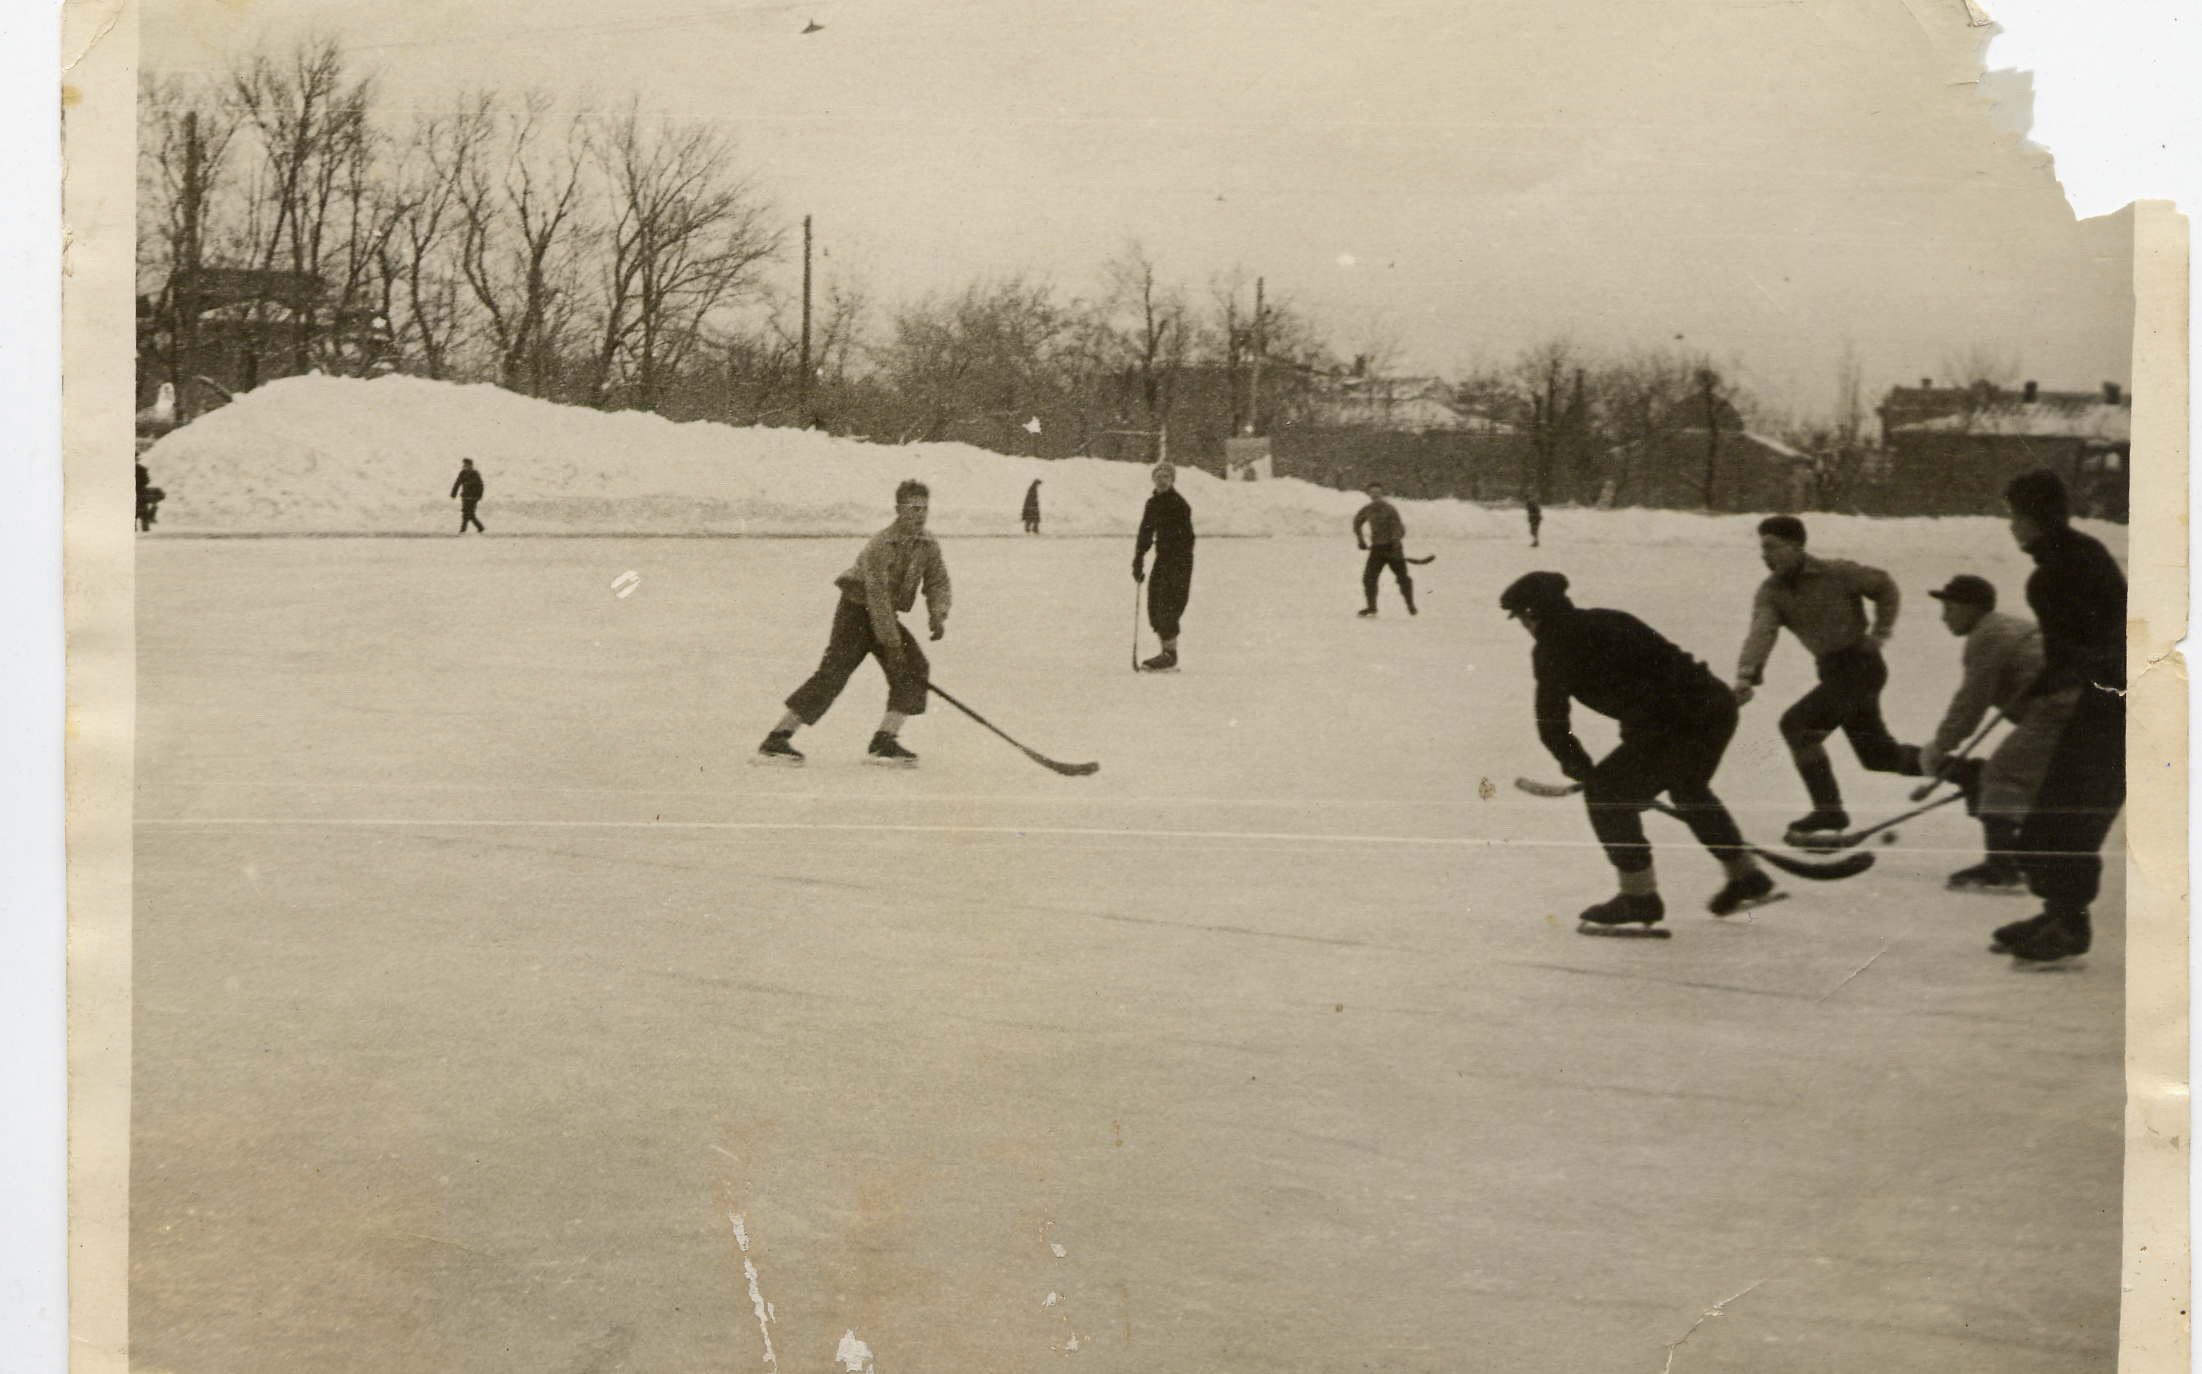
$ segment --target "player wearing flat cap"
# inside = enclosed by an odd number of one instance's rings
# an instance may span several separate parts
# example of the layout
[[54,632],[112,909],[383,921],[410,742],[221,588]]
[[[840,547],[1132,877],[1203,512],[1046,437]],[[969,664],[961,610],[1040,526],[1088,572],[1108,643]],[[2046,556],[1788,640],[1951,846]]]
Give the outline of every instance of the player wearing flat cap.
[[[1618,875],[1619,893],[1580,914],[1585,934],[1635,926],[1649,932],[1665,915],[1640,814],[1664,792],[1695,836],[1726,871],[1727,882],[1707,903],[1714,915],[1727,916],[1775,898],[1774,884],[1751,855],[1733,818],[1709,786],[1738,723],[1736,698],[1707,667],[1633,616],[1617,610],[1575,607],[1568,595],[1568,578],[1555,571],[1525,573],[1502,592],[1500,608],[1521,622],[1535,640],[1536,718],[1539,737],[1569,779],[1581,785],[1592,827]],[[1570,714],[1575,701],[1618,722],[1622,742],[1603,759],[1593,761],[1571,729]]]
[[[1982,823],[1986,852],[1982,862],[1951,874],[1947,886],[1962,891],[2023,894],[2025,887],[2015,852],[2020,827],[2045,774],[2073,702],[2071,692],[2027,701],[2026,694],[2043,667],[2041,636],[2033,622],[1998,611],[1997,588],[1981,577],[1962,573],[1928,594],[1942,603],[1942,625],[1963,641],[1962,680],[1931,740],[1920,748],[1921,768],[1930,775],[1953,777],[1965,792],[1967,808]],[[1952,758],[1992,708],[2015,726],[1985,760]]]

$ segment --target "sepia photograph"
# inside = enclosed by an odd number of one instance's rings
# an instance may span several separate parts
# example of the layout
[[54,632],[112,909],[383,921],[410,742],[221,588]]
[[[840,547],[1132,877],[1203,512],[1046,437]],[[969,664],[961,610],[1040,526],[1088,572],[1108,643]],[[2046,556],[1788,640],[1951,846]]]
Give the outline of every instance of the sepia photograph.
[[186,1374],[313,1370],[760,1371],[2101,1371],[2187,1368],[2186,618],[2187,221],[2166,201],[2082,215],[2031,130],[2033,80],[1991,58],[1997,23],[1972,2],[1013,0],[130,0],[63,75],[70,245],[72,1344],[84,1368]]

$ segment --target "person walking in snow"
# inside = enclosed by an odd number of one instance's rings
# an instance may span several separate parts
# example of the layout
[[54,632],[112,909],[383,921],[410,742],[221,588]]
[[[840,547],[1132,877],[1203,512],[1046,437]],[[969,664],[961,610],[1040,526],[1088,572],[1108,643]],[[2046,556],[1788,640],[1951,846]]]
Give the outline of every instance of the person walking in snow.
[[[2043,662],[2039,631],[2032,622],[1997,611],[1996,587],[1981,577],[1962,573],[1928,594],[1942,602],[1942,624],[1963,641],[1961,682],[1931,740],[1919,750],[1922,773],[1955,779],[1984,832],[1986,852],[1983,862],[1951,874],[1946,885],[1959,891],[2022,892],[2025,884],[2014,854],[2019,829],[2042,780],[2071,705],[2070,696],[2026,702],[2023,695],[2040,674]],[[1991,707],[2015,725],[1990,756],[1959,761],[1949,756],[1972,735]]]
[[461,521],[458,533],[463,536],[470,524],[478,532],[486,533],[475,512],[484,492],[483,478],[470,459],[462,459],[462,466],[452,486],[450,495],[459,499],[461,506]]
[[1413,582],[1408,570],[1403,548],[1404,523],[1396,508],[1386,499],[1386,487],[1373,481],[1365,489],[1370,500],[1353,517],[1353,528],[1358,547],[1369,553],[1361,576],[1366,606],[1357,614],[1364,618],[1377,616],[1377,595],[1381,572],[1390,568],[1409,614],[1417,614]]
[[915,638],[897,620],[898,613],[912,610],[921,592],[926,602],[931,641],[942,639],[951,603],[951,584],[938,542],[926,529],[930,489],[913,478],[896,487],[896,520],[866,543],[853,565],[834,580],[839,591],[826,646],[816,671],[785,700],[786,712],[758,747],[756,759],[762,763],[800,765],[805,757],[791,743],[795,730],[822,718],[865,657],[877,657],[890,687],[886,710],[869,746],[866,763],[914,767],[918,758],[897,739],[906,718],[926,711],[930,664]]
[[1031,484],[1024,498],[1021,516],[1025,534],[1039,534],[1041,518],[1040,497],[1041,480],[1036,479]]
[[[1880,715],[1880,694],[1888,678],[1881,650],[1893,630],[1900,607],[1900,591],[1886,571],[1845,560],[1819,558],[1806,553],[1806,528],[1796,517],[1779,514],[1758,523],[1762,561],[1770,573],[1758,588],[1733,690],[1740,705],[1751,701],[1782,627],[1787,627],[1815,657],[1819,684],[1782,714],[1779,727],[1814,808],[1788,828],[1790,843],[1805,844],[1846,831],[1850,823],[1824,742],[1838,728],[1847,736],[1860,764],[1868,770],[1918,775],[1918,750],[1897,744]],[[1875,608],[1870,629],[1864,607],[1869,600]]]
[[[1500,596],[1499,606],[1534,638],[1537,734],[1567,777],[1581,786],[1591,825],[1618,876],[1619,894],[1580,913],[1584,933],[1614,933],[1633,924],[1650,930],[1665,914],[1640,813],[1665,791],[1692,832],[1724,869],[1728,880],[1707,903],[1714,916],[1727,916],[1774,899],[1775,885],[1753,858],[1734,820],[1710,785],[1737,726],[1739,703],[1708,668],[1632,615],[1614,610],[1575,607],[1564,574],[1537,570],[1515,580]],[[1575,702],[1619,722],[1620,745],[1595,762],[1572,731],[1570,714]]]
[[[1135,583],[1145,583],[1148,619],[1161,641],[1161,651],[1139,665],[1148,672],[1172,671],[1178,667],[1177,647],[1182,615],[1189,599],[1194,560],[1195,536],[1189,504],[1174,488],[1174,467],[1165,460],[1152,469],[1154,492],[1146,502],[1137,535],[1132,571]],[[1151,547],[1154,554],[1152,578],[1148,577],[1145,561]]]

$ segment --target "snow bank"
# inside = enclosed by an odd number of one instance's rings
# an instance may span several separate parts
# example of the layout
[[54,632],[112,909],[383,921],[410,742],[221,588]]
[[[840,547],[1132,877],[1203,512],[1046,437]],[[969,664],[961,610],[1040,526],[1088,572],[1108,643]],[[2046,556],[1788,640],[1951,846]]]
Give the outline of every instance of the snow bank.
[[[1130,534],[1151,486],[1143,465],[1088,459],[1046,460],[1009,456],[958,444],[881,445],[792,430],[674,422],[653,415],[560,406],[484,385],[457,385],[397,375],[366,381],[310,376],[270,383],[164,437],[142,459],[165,493],[159,532],[380,534],[439,533],[457,528],[456,504],[447,496],[461,458],[470,457],[487,478],[483,519],[493,533],[802,535],[867,533],[890,517],[893,485],[914,475],[932,486],[932,527],[943,534],[1015,534],[1024,491],[1033,479],[1043,479],[1044,529],[1051,534]],[[1179,484],[1204,535],[1341,535],[1363,497],[1294,480],[1233,484],[1198,470],[1180,469]],[[1692,545],[1749,540],[1755,517],[1646,510],[1587,511],[1548,510],[1546,532],[1566,544]],[[1940,541],[2005,537],[1987,517],[1882,519],[1813,515],[1816,540],[1858,557]],[[1521,512],[1454,501],[1401,501],[1411,539],[1523,537]],[[2123,527],[2096,530],[2122,554]]]

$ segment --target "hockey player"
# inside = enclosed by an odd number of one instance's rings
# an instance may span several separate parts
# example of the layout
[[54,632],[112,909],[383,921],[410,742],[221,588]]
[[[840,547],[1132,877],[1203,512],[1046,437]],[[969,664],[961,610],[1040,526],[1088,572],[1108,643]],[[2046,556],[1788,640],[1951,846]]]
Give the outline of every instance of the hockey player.
[[1377,592],[1381,574],[1387,568],[1391,571],[1409,614],[1418,614],[1414,599],[1414,587],[1403,549],[1404,523],[1396,508],[1386,499],[1384,484],[1372,482],[1365,489],[1370,500],[1353,517],[1353,528],[1358,547],[1369,553],[1361,576],[1366,606],[1357,614],[1364,618],[1377,616]]
[[[1536,719],[1539,736],[1569,779],[1581,783],[1591,824],[1618,874],[1619,894],[1580,913],[1585,931],[1636,924],[1650,929],[1665,916],[1640,813],[1664,791],[1699,840],[1726,871],[1727,881],[1707,903],[1711,913],[1724,917],[1773,898],[1775,885],[1746,848],[1740,830],[1709,786],[1738,723],[1738,702],[1709,669],[1627,612],[1576,608],[1567,595],[1568,579],[1557,572],[1537,571],[1518,578],[1502,594],[1499,605],[1535,638]],[[1572,701],[1619,721],[1621,742],[1606,758],[1594,762],[1570,728]]]
[[[2020,826],[2047,767],[2072,704],[2070,692],[2025,702],[2024,695],[2039,675],[2043,663],[2039,631],[2031,622],[1996,611],[1996,587],[1978,575],[1962,574],[1928,594],[1942,602],[1942,624],[1963,641],[1963,679],[1932,739],[1919,751],[1922,772],[1956,777],[1984,831],[1985,861],[1951,874],[1947,885],[1954,890],[2021,893],[2025,885],[2014,855]],[[1991,707],[2015,725],[1987,759],[1953,763],[1949,754],[1972,735]]]
[[2034,918],[1997,929],[1994,948],[2010,952],[2023,964],[2052,963],[2087,953],[2091,945],[2091,905],[2100,888],[2101,848],[2124,800],[2126,579],[2102,543],[2070,527],[2068,491],[2053,471],[2039,470],[2012,480],[2005,493],[2013,536],[2036,563],[2026,594],[2041,631],[2044,669],[2024,695],[2028,705],[2059,693],[2071,693],[2074,701],[2016,842],[2020,867],[2045,910]]
[[[1870,770],[1917,775],[1917,751],[1897,744],[1881,718],[1879,696],[1888,674],[1880,651],[1894,629],[1901,601],[1895,582],[1884,571],[1841,559],[1822,559],[1805,553],[1806,529],[1799,519],[1786,515],[1769,517],[1758,524],[1762,559],[1770,574],[1758,588],[1733,690],[1739,705],[1750,702],[1781,629],[1787,627],[1816,658],[1818,685],[1784,712],[1779,725],[1814,808],[1788,828],[1789,842],[1803,844],[1847,830],[1850,823],[1824,742],[1837,728],[1846,734],[1861,765]],[[1876,611],[1869,630],[1863,604],[1870,599]]]
[[921,590],[926,601],[931,641],[942,639],[951,603],[950,580],[936,539],[926,531],[930,489],[915,479],[902,482],[895,491],[897,519],[867,542],[852,567],[834,580],[840,590],[825,651],[815,672],[785,700],[787,711],[758,747],[758,762],[800,765],[805,757],[790,743],[796,728],[819,721],[867,655],[878,657],[889,686],[888,706],[867,751],[866,763],[914,767],[918,757],[899,743],[898,734],[907,717],[926,711],[929,664],[915,637],[900,624],[896,613],[912,610]]
[[[1145,583],[1149,622],[1161,641],[1161,652],[1141,663],[1142,670],[1158,672],[1175,670],[1178,665],[1177,645],[1182,615],[1189,598],[1194,559],[1195,537],[1189,504],[1174,488],[1174,467],[1165,460],[1152,469],[1154,492],[1146,502],[1138,531],[1132,570],[1135,583]],[[1151,547],[1155,556],[1151,582],[1144,562]]]

